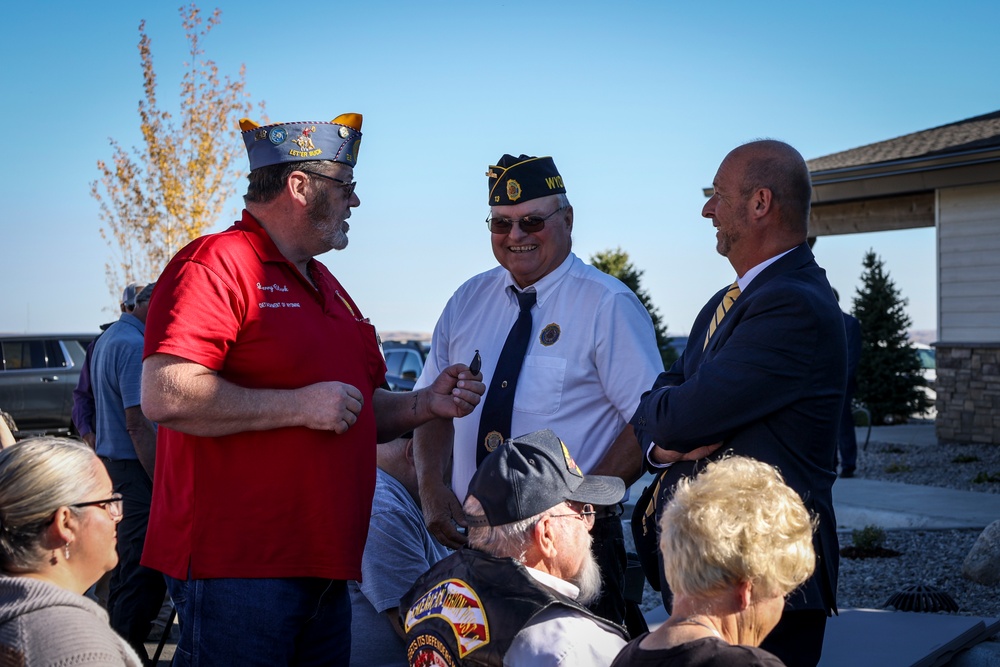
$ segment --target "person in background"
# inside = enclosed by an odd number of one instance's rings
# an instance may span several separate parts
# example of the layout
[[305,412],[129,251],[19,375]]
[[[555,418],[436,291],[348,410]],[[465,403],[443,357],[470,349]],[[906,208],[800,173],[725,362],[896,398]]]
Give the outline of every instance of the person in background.
[[709,463],[696,477],[682,479],[660,518],[664,575],[674,596],[672,615],[656,630],[633,640],[616,658],[612,667],[651,667],[662,665],[681,667],[779,667],[784,663],[758,646],[780,620],[786,596],[810,576],[816,564],[812,541],[814,522],[801,499],[773,467],[746,457],[733,456]]
[[[857,387],[857,371],[862,349],[862,337],[860,323],[858,319],[844,311],[843,316],[847,341],[847,384],[841,421],[838,448],[840,464],[840,478],[853,478],[856,469],[857,457],[857,443],[853,412],[853,400]],[[839,303],[839,295],[834,288],[834,295]]]
[[368,536],[362,561],[362,581],[349,583],[352,606],[352,637],[351,664],[360,667],[403,667],[407,666],[405,634],[399,619],[399,600],[420,576],[435,563],[449,554],[449,550],[438,543],[426,529],[420,507],[413,453],[412,433],[408,433],[395,440],[377,447],[377,476]]
[[143,663],[133,649],[110,628],[106,611],[82,594],[117,563],[116,532],[124,511],[121,496],[113,492],[112,482],[100,460],[89,447],[77,441],[61,438],[45,437],[26,439],[0,452],[0,665],[96,665],[138,667]]
[[[101,324],[101,333],[87,346],[84,364],[81,370],[77,385],[73,392],[73,404],[71,417],[79,435],[92,448],[96,447],[96,411],[95,398],[93,393],[90,368],[94,348],[98,339],[114,322]],[[137,283],[131,283],[124,288],[120,308],[120,313],[131,313],[135,306],[135,297],[143,286]]]

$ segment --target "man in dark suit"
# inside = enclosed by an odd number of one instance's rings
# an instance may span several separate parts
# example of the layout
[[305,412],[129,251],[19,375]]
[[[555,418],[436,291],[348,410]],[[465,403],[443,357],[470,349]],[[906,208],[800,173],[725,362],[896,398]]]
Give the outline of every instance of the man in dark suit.
[[[718,458],[729,450],[776,466],[820,521],[814,539],[818,560],[816,573],[789,598],[782,621],[761,645],[791,666],[818,664],[828,613],[836,610],[838,547],[831,489],[836,477],[833,464],[846,381],[845,331],[842,316],[828,281],[806,243],[811,191],[809,171],[799,152],[785,143],[767,140],[742,145],[728,154],[714,178],[714,192],[701,213],[715,225],[718,252],[728,258],[739,280],[712,297],[695,320],[685,352],[642,398],[632,422],[652,466],[668,465],[659,483],[659,508],[679,478],[696,473],[700,457]],[[670,594],[663,581],[664,600],[669,610]]]

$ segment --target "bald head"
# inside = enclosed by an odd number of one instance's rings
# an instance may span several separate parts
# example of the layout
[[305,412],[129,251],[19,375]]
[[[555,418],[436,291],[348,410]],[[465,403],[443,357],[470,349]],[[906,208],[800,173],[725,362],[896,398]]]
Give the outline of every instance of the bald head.
[[744,199],[748,198],[757,190],[765,188],[771,191],[772,199],[780,214],[782,222],[790,231],[801,232],[804,241],[808,223],[811,195],[811,182],[808,168],[800,153],[790,145],[776,140],[758,140],[743,145],[730,152],[726,160],[734,160],[741,168],[742,175],[740,193]]
[[376,450],[376,456],[377,466],[386,473],[393,477],[403,485],[419,505],[419,490],[414,461],[412,432],[388,442],[379,444]]

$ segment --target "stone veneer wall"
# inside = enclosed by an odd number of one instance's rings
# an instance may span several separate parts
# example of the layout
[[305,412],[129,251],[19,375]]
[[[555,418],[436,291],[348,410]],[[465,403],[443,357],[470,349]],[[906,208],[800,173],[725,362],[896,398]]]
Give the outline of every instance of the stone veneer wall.
[[951,343],[939,342],[935,344],[936,350],[936,435],[940,441],[956,443],[982,443],[1000,445],[1000,343]]

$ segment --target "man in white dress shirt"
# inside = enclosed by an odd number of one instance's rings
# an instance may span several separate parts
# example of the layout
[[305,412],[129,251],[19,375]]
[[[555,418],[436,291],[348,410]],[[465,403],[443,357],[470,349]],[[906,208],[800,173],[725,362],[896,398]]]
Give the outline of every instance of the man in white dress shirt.
[[[618,280],[581,261],[571,252],[574,211],[552,158],[504,155],[488,171],[491,213],[487,222],[498,267],[470,279],[453,294],[435,328],[431,351],[417,389],[429,382],[440,370],[455,362],[469,363],[479,350],[485,383],[489,386],[512,325],[519,319],[521,293],[534,293],[531,309],[531,334],[516,383],[509,432],[479,428],[484,406],[490,403],[490,393],[466,420],[434,420],[415,430],[415,449],[421,503],[429,530],[442,544],[457,549],[467,541],[457,527],[466,525],[461,502],[480,458],[508,438],[545,428],[555,429],[571,447],[584,473],[617,476],[629,486],[641,473],[642,455],[629,422],[643,392],[663,369],[650,316],[631,290]],[[619,506],[599,507],[594,532],[594,549],[605,583],[605,595],[591,608],[612,622],[622,623],[626,614],[623,589],[625,561]],[[445,477],[451,461],[451,487]]]

